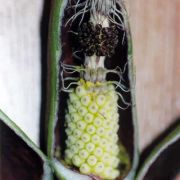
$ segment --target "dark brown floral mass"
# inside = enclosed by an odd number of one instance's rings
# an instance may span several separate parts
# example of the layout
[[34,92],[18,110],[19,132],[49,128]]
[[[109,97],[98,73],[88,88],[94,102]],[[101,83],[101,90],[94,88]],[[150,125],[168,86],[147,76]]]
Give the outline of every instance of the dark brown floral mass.
[[79,28],[78,33],[78,39],[80,43],[80,45],[83,51],[87,56],[91,56],[95,54],[95,55],[100,56],[105,56],[109,57],[113,55],[116,47],[118,43],[118,31],[116,26],[114,25],[113,25],[109,27],[102,27],[102,25],[100,24],[93,25],[93,23],[89,22],[87,23],[83,23],[81,27]]

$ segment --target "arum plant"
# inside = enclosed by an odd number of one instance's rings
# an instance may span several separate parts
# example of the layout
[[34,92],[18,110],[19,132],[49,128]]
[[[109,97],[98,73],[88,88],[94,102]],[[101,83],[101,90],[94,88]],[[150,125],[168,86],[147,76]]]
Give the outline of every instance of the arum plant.
[[151,179],[152,170],[158,159],[162,155],[166,149],[179,143],[180,135],[180,128],[179,126],[166,137],[150,154],[141,166],[137,169],[139,156],[138,149],[137,132],[134,72],[133,68],[131,35],[125,6],[121,0],[58,0],[53,0],[50,19],[49,33],[48,86],[47,84],[48,93],[47,100],[46,117],[47,127],[45,136],[47,148],[46,152],[42,152],[5,114],[0,113],[1,143],[1,155],[0,160],[1,168],[0,172],[2,179],[58,179],[77,180],[106,179],[110,180],[117,179],[139,180],[144,179]]

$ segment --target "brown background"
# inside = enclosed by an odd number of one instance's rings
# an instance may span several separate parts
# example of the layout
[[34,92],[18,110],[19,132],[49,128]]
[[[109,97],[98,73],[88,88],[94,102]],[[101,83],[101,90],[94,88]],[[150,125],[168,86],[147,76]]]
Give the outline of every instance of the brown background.
[[160,132],[164,130],[180,116],[180,0],[131,0],[127,1],[129,5],[130,20],[131,22],[134,46],[134,56],[136,67],[136,83],[137,95],[138,115],[140,135],[140,145],[142,149],[147,144],[153,140]]
[[[136,77],[137,101],[140,141],[140,147],[143,148],[148,144],[171,124],[180,116],[180,98],[179,94],[180,90],[180,27],[180,0],[127,0],[129,14],[132,31],[134,47],[134,57],[136,68]],[[38,144],[38,134],[40,99],[40,34],[40,23],[42,12],[43,0],[36,0],[0,0],[0,90],[0,108],[4,111]]]

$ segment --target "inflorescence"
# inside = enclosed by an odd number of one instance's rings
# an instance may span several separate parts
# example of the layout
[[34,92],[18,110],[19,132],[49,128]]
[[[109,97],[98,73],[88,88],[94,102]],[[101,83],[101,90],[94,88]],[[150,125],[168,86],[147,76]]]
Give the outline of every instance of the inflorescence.
[[116,47],[118,43],[118,31],[115,25],[113,25],[110,27],[102,27],[102,25],[100,24],[93,25],[93,23],[89,22],[87,23],[83,23],[81,27],[79,28],[78,33],[78,37],[81,47],[82,48],[84,53],[88,56],[96,55],[99,56],[105,56],[109,57],[113,55]]

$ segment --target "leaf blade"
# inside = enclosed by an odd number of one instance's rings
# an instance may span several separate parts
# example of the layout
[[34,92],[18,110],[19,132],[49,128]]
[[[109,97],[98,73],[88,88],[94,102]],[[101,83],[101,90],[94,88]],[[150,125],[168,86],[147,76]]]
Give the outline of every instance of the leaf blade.
[[142,180],[144,178],[150,167],[163,152],[164,151],[174,143],[179,140],[180,140],[180,125],[177,125],[177,127],[162,140],[164,141],[161,141],[161,143],[157,145],[146,159],[143,164],[138,173],[136,177],[137,180]]
[[46,157],[39,149],[27,136],[16,124],[12,121],[0,110],[0,142],[1,146],[0,150],[1,152],[0,163],[1,167],[0,174],[2,178],[7,180],[9,179],[11,180],[20,178],[29,179],[46,179],[48,176],[50,180],[51,174],[48,160]]

